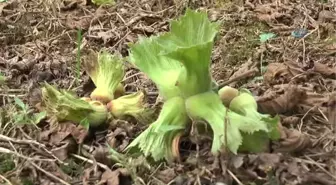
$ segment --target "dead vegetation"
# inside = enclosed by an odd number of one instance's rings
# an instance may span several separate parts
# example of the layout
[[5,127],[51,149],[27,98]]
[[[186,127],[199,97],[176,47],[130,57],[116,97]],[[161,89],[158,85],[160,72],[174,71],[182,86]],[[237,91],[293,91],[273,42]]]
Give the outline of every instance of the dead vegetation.
[[[199,1],[137,0],[119,1],[113,6],[96,6],[90,1],[43,1],[9,0],[0,2],[0,72],[5,79],[0,77],[0,183],[11,184],[61,184],[65,185],[94,184],[123,185],[132,184],[132,178],[139,184],[235,184],[294,185],[317,184],[333,185],[336,180],[335,137],[336,112],[335,105],[336,75],[336,32],[335,1],[294,1],[281,0],[237,1]],[[180,142],[181,163],[150,165],[144,158],[133,158],[115,153],[111,154],[105,143],[113,147],[115,151],[120,152],[147,126],[140,124],[135,124],[133,120],[116,120],[110,123],[108,128],[98,128],[89,132],[82,127],[70,122],[53,127],[45,119],[39,120],[37,113],[41,99],[40,85],[45,81],[61,88],[70,89],[83,96],[88,95],[94,87],[87,74],[78,69],[77,52],[77,38],[78,30],[82,30],[82,41],[80,46],[82,53],[89,49],[105,48],[110,51],[118,51],[124,56],[128,55],[128,44],[134,42],[141,36],[148,36],[168,30],[170,20],[182,14],[186,7],[207,11],[211,20],[218,20],[222,22],[221,29],[213,54],[212,74],[219,84],[249,88],[257,98],[259,112],[281,115],[281,140],[271,144],[265,153],[241,153],[235,156],[225,155],[214,157],[209,153],[211,142],[207,136],[199,136],[195,139],[186,140],[181,137]],[[129,65],[123,82],[128,93],[143,89],[149,95],[148,102],[154,105],[157,94],[156,87],[140,71]],[[277,35],[264,42],[260,42],[260,36],[264,33],[273,33]],[[20,98],[24,102],[15,102],[14,97]]]

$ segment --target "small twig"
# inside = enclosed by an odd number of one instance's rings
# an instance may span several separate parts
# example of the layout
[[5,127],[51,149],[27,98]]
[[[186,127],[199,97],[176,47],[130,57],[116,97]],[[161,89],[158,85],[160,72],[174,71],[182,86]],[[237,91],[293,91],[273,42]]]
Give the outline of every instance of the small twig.
[[30,140],[26,139],[27,140],[21,140],[8,137],[4,135],[0,134],[0,141],[6,141],[10,143],[24,144],[31,145],[36,145],[40,148],[41,148],[47,153],[53,157],[54,159],[62,164],[64,164],[64,162],[55,156],[52,152],[47,149],[45,145],[38,142],[34,140]]
[[31,164],[36,168],[42,172],[49,177],[59,182],[64,185],[70,185],[72,184],[68,183],[62,179],[58,177],[43,169],[36,164],[32,162],[29,163]]
[[2,147],[0,147],[0,153],[11,154],[24,159],[30,161],[43,161],[52,162],[56,161],[52,159],[36,159],[28,157],[22,155],[17,152],[15,152],[6,148]]
[[227,170],[227,171],[234,180],[240,185],[244,185],[233,173],[229,170]]
[[141,72],[137,72],[139,73],[136,73],[127,77],[126,77],[121,81],[124,82],[130,79],[139,75],[140,75],[144,74]]
[[238,76],[234,77],[233,78],[226,81],[219,85],[218,88],[219,89],[233,82],[246,78],[259,71],[258,70],[256,67],[252,69],[245,72]]
[[70,155],[85,162],[87,162],[91,164],[94,164],[95,163],[100,167],[106,170],[109,170],[110,168],[108,166],[98,162],[95,162],[91,160],[84,157],[80,156],[76,154],[72,154]]
[[304,115],[301,119],[300,122],[299,129],[300,133],[303,125],[303,121],[304,119],[308,114],[308,113],[314,109],[315,108],[317,107],[315,106],[314,106],[310,108]]
[[7,184],[8,185],[13,185],[9,180],[0,174],[0,179],[3,179]]
[[324,168],[318,163],[309,157],[310,156],[305,155],[305,159],[306,158],[309,160],[319,168],[335,180],[336,180],[336,176],[332,174]]

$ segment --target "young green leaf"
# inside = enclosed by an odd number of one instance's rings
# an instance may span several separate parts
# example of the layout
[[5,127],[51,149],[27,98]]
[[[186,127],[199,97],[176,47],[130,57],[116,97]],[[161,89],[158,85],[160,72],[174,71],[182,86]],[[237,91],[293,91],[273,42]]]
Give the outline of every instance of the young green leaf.
[[121,55],[117,54],[113,55],[108,52],[102,49],[97,55],[94,51],[90,51],[83,64],[85,70],[89,75],[96,87],[96,88],[90,95],[92,99],[101,101],[105,104],[115,98],[115,94],[123,94],[124,89],[122,85],[120,85],[125,73],[124,72],[123,59]]
[[209,69],[210,69],[211,55],[215,37],[218,34],[219,24],[210,22],[205,12],[195,12],[187,8],[186,14],[179,19],[171,22],[171,31],[159,37],[158,42],[164,50],[160,54],[180,62],[184,67],[178,78],[177,86],[179,87],[184,97],[188,97],[200,93],[209,91],[212,87],[212,80]]
[[175,86],[178,77],[183,66],[177,61],[158,54],[164,49],[162,45],[161,47],[158,42],[158,36],[153,36],[148,38],[141,37],[136,44],[130,45],[129,58],[132,63],[139,69],[147,75],[156,85],[159,90],[160,94],[164,99],[168,99],[172,97],[178,96],[180,93],[178,87]]
[[76,123],[80,123],[83,119],[87,118],[91,126],[97,126],[103,123],[107,120],[108,114],[107,107],[98,101],[93,101],[87,102],[83,100],[71,93],[64,90],[60,92],[52,86],[47,83],[42,89],[42,100],[45,107],[47,113],[49,117],[55,117],[59,121],[72,121]]
[[47,116],[47,115],[46,111],[42,111],[42,112],[37,113],[33,115],[33,120],[34,124],[37,124]]
[[131,116],[135,118],[137,120],[143,123],[146,123],[151,122],[151,117],[153,116],[154,110],[150,109],[148,105],[146,104],[145,95],[142,91],[141,91],[134,93],[120,97],[111,101],[107,104],[107,106],[109,110],[112,114],[114,116],[117,118],[121,118],[125,116]]
[[163,106],[159,116],[157,120],[153,123],[132,142],[126,149],[131,152],[135,149],[140,149],[146,157],[150,156],[156,161],[163,159],[165,159],[170,162],[176,157],[172,148],[174,139],[178,134],[183,133],[185,128],[188,123],[188,117],[185,108],[184,100],[180,97],[173,97],[165,102]]
[[14,97],[15,104],[19,106],[22,110],[26,111],[27,108],[23,101],[19,98],[18,97]]

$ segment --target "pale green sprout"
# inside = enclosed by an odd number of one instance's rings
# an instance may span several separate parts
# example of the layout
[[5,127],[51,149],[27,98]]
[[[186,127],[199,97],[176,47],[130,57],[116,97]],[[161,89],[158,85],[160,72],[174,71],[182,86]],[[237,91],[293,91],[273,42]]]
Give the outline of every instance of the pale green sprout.
[[177,157],[172,148],[174,138],[180,134],[184,132],[189,119],[186,112],[185,107],[184,100],[180,97],[173,97],[166,101],[163,106],[159,116],[157,120],[153,123],[132,142],[125,150],[134,150],[134,148],[139,148],[146,157],[150,156],[156,161],[163,159],[165,159],[170,162],[174,160]]
[[124,73],[123,59],[121,55],[116,53],[117,54],[111,54],[105,50],[101,50],[97,55],[94,51],[90,51],[86,59],[83,64],[85,70],[88,74],[92,80],[96,87],[94,91],[92,92],[90,96],[93,100],[97,100],[106,103],[124,94],[124,90],[121,82],[124,76],[125,72]]
[[42,100],[46,110],[48,117],[56,118],[58,122],[67,121],[72,121],[76,123],[81,123],[85,118],[89,122],[90,126],[97,126],[104,123],[108,117],[108,113],[107,109],[105,105],[98,101],[92,101],[88,102],[83,100],[79,98],[75,95],[71,93],[64,90],[60,91],[50,85],[46,83],[42,90]]
[[112,115],[117,118],[122,118],[126,116],[131,116],[135,118],[137,120],[141,122],[146,124],[152,120],[151,118],[154,112],[154,110],[149,107],[146,103],[145,95],[144,92],[140,91],[128,95],[122,96],[109,102],[107,106]]
[[[171,143],[174,138],[185,129],[190,118],[195,120],[200,119],[207,121],[210,125],[214,133],[213,138],[212,151],[215,155],[226,147],[233,153],[237,153],[240,146],[243,146],[244,134],[251,134],[259,131],[268,133],[273,126],[274,119],[266,116],[258,116],[250,117],[239,114],[227,108],[223,105],[219,95],[212,91],[215,85],[210,73],[211,52],[214,44],[214,40],[218,30],[218,23],[211,23],[208,19],[206,13],[198,13],[188,9],[185,15],[178,20],[171,23],[171,31],[161,35],[148,38],[141,38],[139,42],[131,46],[130,53],[130,61],[150,78],[157,86],[165,101],[163,108],[157,121],[153,123],[131,143],[128,149],[133,148],[137,146],[147,156],[151,156],[156,160],[162,159],[171,160],[173,155],[173,151]],[[172,101],[176,101],[177,106],[170,105]],[[156,130],[162,130],[160,133]]]

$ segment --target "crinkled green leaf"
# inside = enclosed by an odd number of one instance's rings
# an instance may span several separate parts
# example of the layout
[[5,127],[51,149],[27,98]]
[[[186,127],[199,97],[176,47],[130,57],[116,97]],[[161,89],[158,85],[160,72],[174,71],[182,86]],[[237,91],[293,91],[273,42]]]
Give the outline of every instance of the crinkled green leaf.
[[205,12],[197,12],[187,9],[186,14],[179,19],[171,22],[171,31],[159,37],[158,42],[164,49],[161,53],[164,56],[177,60],[184,66],[179,76],[177,85],[181,90],[184,97],[188,97],[200,93],[206,92],[212,88],[212,80],[209,69],[210,69],[211,55],[215,37],[218,32],[219,24],[210,22]]
[[162,159],[166,159],[168,161],[172,161],[174,156],[173,157],[172,144],[173,140],[179,133],[183,132],[185,128],[188,123],[188,117],[185,109],[184,100],[179,97],[173,97],[165,102],[163,106],[159,116],[157,120],[153,123],[132,142],[126,149],[131,152],[136,148],[140,149],[143,154],[147,157],[150,156],[156,161],[158,161]]
[[210,22],[206,13],[195,12],[188,9],[185,15],[176,21],[172,21],[170,32],[157,36],[153,36],[149,38],[141,38],[136,44],[131,45],[130,54],[130,61],[134,64],[151,79],[152,79],[157,86],[162,96],[167,99],[179,95],[186,97],[199,93],[205,92],[213,87],[213,82],[209,71],[211,59],[211,54],[214,42],[214,39],[218,31],[218,24]]
[[136,44],[130,45],[130,49],[129,58],[132,63],[139,69],[147,75],[156,85],[160,91],[160,95],[166,99],[179,95],[179,89],[175,85],[179,74],[183,66],[177,61],[158,54],[164,49],[164,48],[159,45],[157,41],[158,37],[154,37],[147,38],[141,37]]
[[152,118],[154,111],[154,110],[149,107],[146,103],[145,94],[141,91],[138,92],[122,96],[116,99],[115,99],[108,103],[108,106],[112,115],[116,117],[117,118],[122,118],[125,116],[130,116],[134,117],[137,121],[147,124],[151,122],[152,122]]

